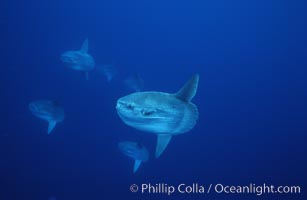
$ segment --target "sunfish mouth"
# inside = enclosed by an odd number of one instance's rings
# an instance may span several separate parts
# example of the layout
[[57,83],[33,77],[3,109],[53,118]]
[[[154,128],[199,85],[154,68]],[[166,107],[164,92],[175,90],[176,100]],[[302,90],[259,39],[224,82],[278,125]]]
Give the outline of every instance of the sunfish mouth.
[[118,100],[116,105],[116,109],[119,110],[122,108],[128,109],[132,110],[135,106],[131,103],[126,102],[124,101]]
[[140,124],[144,123],[144,118],[136,117],[137,116],[131,117],[130,114],[129,116],[127,112],[121,109],[117,109],[117,112],[120,117],[124,122],[129,123]]

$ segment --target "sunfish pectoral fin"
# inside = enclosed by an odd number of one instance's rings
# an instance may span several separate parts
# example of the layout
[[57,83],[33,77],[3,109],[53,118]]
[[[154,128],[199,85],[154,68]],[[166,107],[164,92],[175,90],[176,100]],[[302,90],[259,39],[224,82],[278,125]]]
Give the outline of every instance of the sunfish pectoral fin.
[[81,52],[86,53],[88,52],[88,38],[86,38],[83,43],[80,50]]
[[198,86],[199,76],[198,74],[195,74],[189,81],[185,83],[185,84],[175,95],[177,98],[187,102],[190,102],[195,95],[197,91]]
[[141,160],[135,160],[133,171],[134,174],[138,169],[140,166],[142,162]]
[[52,120],[49,121],[48,130],[48,136],[51,132],[55,127],[57,122]]
[[170,141],[172,137],[172,135],[166,134],[159,134],[157,137],[157,142],[155,156],[157,158],[161,155],[166,148]]
[[89,80],[89,72],[84,72],[85,79],[88,80]]

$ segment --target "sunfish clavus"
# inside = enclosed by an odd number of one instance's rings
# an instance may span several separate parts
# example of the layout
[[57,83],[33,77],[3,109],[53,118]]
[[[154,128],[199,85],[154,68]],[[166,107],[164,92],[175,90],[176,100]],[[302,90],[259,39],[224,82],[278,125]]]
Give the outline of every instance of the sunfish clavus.
[[58,122],[62,122],[64,120],[65,116],[64,110],[63,109],[59,104],[57,101],[41,100],[37,100],[39,101],[34,101],[29,104],[29,109],[32,113],[35,116],[48,122],[49,123],[48,128],[48,133],[49,135]]
[[150,92],[137,92],[118,99],[116,107],[118,115],[124,123],[139,130],[156,134],[157,136],[157,142],[155,156],[159,157],[165,149],[170,141],[173,135],[178,135],[190,131],[195,125],[199,115],[197,107],[191,101],[195,95],[198,87],[199,75],[197,73],[175,94],[154,91]]

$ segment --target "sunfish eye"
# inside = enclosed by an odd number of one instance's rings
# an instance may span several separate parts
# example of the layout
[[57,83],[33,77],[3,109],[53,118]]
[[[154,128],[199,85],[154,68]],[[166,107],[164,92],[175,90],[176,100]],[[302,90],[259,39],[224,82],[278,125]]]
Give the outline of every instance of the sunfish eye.
[[141,110],[141,114],[145,116],[148,116],[154,113],[154,111],[151,111]]

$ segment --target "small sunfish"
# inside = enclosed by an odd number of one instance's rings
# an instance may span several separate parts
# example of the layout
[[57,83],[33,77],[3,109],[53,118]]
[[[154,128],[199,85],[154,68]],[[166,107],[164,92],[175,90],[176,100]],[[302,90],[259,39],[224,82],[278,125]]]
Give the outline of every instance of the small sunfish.
[[61,56],[61,58],[62,62],[66,64],[67,66],[68,67],[72,69],[84,72],[87,81],[89,78],[89,72],[95,69],[95,62],[93,57],[89,54],[88,53],[88,39],[85,39],[80,50],[72,50],[64,52]]
[[59,104],[57,101],[43,100],[37,100],[39,101],[34,101],[29,104],[29,109],[32,113],[35,116],[48,122],[49,123],[48,128],[48,133],[49,135],[58,122],[62,122],[64,120],[65,116],[64,110],[63,109]]
[[138,169],[139,168],[141,163],[144,162],[146,162],[149,158],[149,154],[147,148],[139,143],[129,141],[119,142],[118,146],[121,152],[125,155],[135,160],[133,171],[135,173]]
[[139,92],[143,90],[144,86],[144,82],[142,78],[141,78],[139,74],[134,74],[136,75],[126,78],[124,82],[125,82],[125,84],[128,88],[134,92]]
[[103,74],[106,78],[109,83],[112,79],[113,79],[117,72],[117,70],[112,66],[114,65],[100,65],[102,66],[97,66],[97,71],[98,71]]

